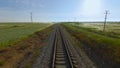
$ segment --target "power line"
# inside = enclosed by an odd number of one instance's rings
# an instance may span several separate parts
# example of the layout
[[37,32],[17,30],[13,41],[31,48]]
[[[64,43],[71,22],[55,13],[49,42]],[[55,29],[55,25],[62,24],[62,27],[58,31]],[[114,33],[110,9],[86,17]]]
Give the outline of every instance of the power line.
[[104,32],[106,29],[107,18],[109,13],[109,12],[107,9],[105,12],[105,18],[103,30]]
[[30,15],[30,19],[32,23],[33,21],[33,15],[31,11]]

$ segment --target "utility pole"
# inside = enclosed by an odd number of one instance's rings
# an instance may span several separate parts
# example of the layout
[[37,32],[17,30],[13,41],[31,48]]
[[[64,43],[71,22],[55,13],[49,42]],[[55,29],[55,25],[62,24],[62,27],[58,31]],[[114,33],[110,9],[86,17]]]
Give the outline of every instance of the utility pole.
[[30,15],[30,19],[33,24],[33,15],[31,11]]
[[109,11],[107,9],[105,12],[105,18],[103,30],[105,32],[107,20],[107,16]]

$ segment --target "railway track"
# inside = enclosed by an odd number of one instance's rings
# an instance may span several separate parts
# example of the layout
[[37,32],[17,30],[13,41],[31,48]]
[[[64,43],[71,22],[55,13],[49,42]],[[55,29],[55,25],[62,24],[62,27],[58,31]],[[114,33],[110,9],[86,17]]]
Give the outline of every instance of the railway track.
[[47,47],[44,47],[42,51],[40,56],[36,59],[35,63],[33,63],[32,68],[96,68],[95,64],[83,53],[84,52],[80,50],[78,46],[76,46],[76,45],[67,33],[65,29],[60,25],[55,25],[54,29],[50,36],[48,41],[48,45],[45,46]]
[[70,50],[68,46],[70,45],[68,43],[65,39],[64,41],[65,38],[62,32],[63,32],[59,26],[56,28],[56,33],[55,34],[53,48],[52,57],[51,61],[52,59],[51,66],[50,68],[79,68],[78,65],[77,61],[73,59],[75,59],[75,58],[71,51]]

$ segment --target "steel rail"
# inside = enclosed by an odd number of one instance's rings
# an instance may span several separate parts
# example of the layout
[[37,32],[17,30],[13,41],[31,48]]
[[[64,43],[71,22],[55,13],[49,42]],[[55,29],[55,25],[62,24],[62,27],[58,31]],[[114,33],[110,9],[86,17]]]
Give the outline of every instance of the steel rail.
[[[52,53],[52,66],[50,68],[55,68],[57,60],[56,61],[57,49],[58,49],[58,47],[63,47],[59,49],[62,49],[64,55],[63,55],[64,57],[61,57],[65,59],[64,62],[65,62],[65,66],[66,66],[66,68],[74,68],[73,63],[72,63],[72,58],[70,56],[69,50],[68,47],[67,47],[68,45],[67,45],[67,42],[64,40],[64,38],[63,38],[62,30],[58,27],[56,28],[56,33],[54,38],[54,43],[53,43],[53,53]],[[61,40],[61,45],[57,43],[60,43]],[[59,46],[57,47],[57,46]]]

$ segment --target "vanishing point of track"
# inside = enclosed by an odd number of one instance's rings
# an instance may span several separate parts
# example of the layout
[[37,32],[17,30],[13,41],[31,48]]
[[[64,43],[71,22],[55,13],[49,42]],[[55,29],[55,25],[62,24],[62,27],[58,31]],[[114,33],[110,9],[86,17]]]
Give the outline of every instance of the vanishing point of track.
[[64,27],[59,24],[58,24],[54,26],[54,29],[50,36],[48,41],[48,45],[45,46],[41,51],[41,53],[36,60],[34,64],[33,62],[32,68],[96,68],[95,64],[88,58],[89,57],[85,55],[82,50],[81,51],[77,45],[76,47],[76,45],[67,32],[64,28]]

